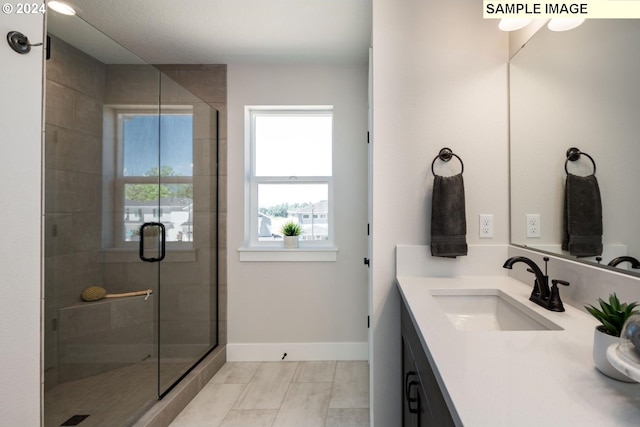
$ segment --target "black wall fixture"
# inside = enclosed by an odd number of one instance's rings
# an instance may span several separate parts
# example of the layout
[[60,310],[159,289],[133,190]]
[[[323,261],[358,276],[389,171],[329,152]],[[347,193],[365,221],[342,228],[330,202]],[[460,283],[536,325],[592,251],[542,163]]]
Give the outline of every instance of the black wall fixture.
[[30,52],[32,46],[41,46],[43,43],[30,44],[28,38],[23,34],[17,31],[10,31],[7,35],[7,40],[10,47],[16,52],[20,54],[25,54]]

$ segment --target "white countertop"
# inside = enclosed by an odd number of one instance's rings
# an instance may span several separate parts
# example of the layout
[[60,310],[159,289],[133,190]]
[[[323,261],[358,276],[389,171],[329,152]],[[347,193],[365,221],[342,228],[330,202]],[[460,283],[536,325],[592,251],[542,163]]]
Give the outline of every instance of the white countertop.
[[[496,276],[441,278],[399,276],[397,280],[402,297],[406,304],[428,358],[435,363],[434,371],[448,403],[452,402],[457,416],[465,427],[588,426],[640,426],[640,384],[623,383],[606,377],[596,369],[592,360],[593,331],[598,322],[587,314],[566,304],[564,313],[551,312],[527,300],[532,288],[508,276]],[[500,289],[563,328],[559,331],[460,331],[454,327],[431,295],[430,290],[451,288]]]

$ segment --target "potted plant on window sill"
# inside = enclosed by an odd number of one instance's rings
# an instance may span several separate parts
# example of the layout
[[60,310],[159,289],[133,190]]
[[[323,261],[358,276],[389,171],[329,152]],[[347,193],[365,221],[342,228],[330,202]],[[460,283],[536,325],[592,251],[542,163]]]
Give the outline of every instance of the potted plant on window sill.
[[281,232],[283,234],[284,244],[285,249],[299,248],[299,237],[302,233],[302,227],[297,223],[293,221],[289,221],[282,225]]
[[636,382],[622,373],[612,366],[608,360],[606,354],[607,349],[610,345],[618,343],[622,329],[627,319],[638,312],[634,310],[638,305],[638,302],[626,303],[621,303],[615,293],[610,294],[608,303],[599,298],[600,310],[592,305],[585,306],[588,312],[596,318],[602,324],[595,328],[594,337],[593,358],[597,368],[604,374],[610,377],[621,381],[630,382]]

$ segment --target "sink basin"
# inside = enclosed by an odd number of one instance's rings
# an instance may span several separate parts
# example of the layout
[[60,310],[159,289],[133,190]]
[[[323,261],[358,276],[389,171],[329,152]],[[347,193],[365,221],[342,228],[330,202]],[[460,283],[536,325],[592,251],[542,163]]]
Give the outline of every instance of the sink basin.
[[499,289],[435,289],[430,292],[437,303],[457,329],[467,331],[527,331],[562,330],[562,328]]

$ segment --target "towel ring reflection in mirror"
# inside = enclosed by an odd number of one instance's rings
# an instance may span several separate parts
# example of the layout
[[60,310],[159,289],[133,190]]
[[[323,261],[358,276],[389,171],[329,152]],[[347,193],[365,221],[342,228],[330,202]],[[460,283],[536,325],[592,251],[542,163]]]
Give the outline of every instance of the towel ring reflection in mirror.
[[592,163],[593,167],[593,171],[592,175],[596,175],[596,165],[594,160],[588,153],[582,152],[576,147],[572,147],[567,150],[566,155],[566,159],[564,167],[567,174],[569,174],[567,166],[569,161],[573,162],[578,160],[583,155],[590,159]]
[[441,161],[448,162],[453,158],[451,157],[456,157],[460,162],[461,166],[461,170],[460,174],[462,174],[464,170],[464,165],[460,157],[454,153],[453,154],[452,149],[446,147],[441,149],[438,155],[433,159],[431,167],[432,172],[435,177],[436,175],[434,167],[436,160],[440,159]]

